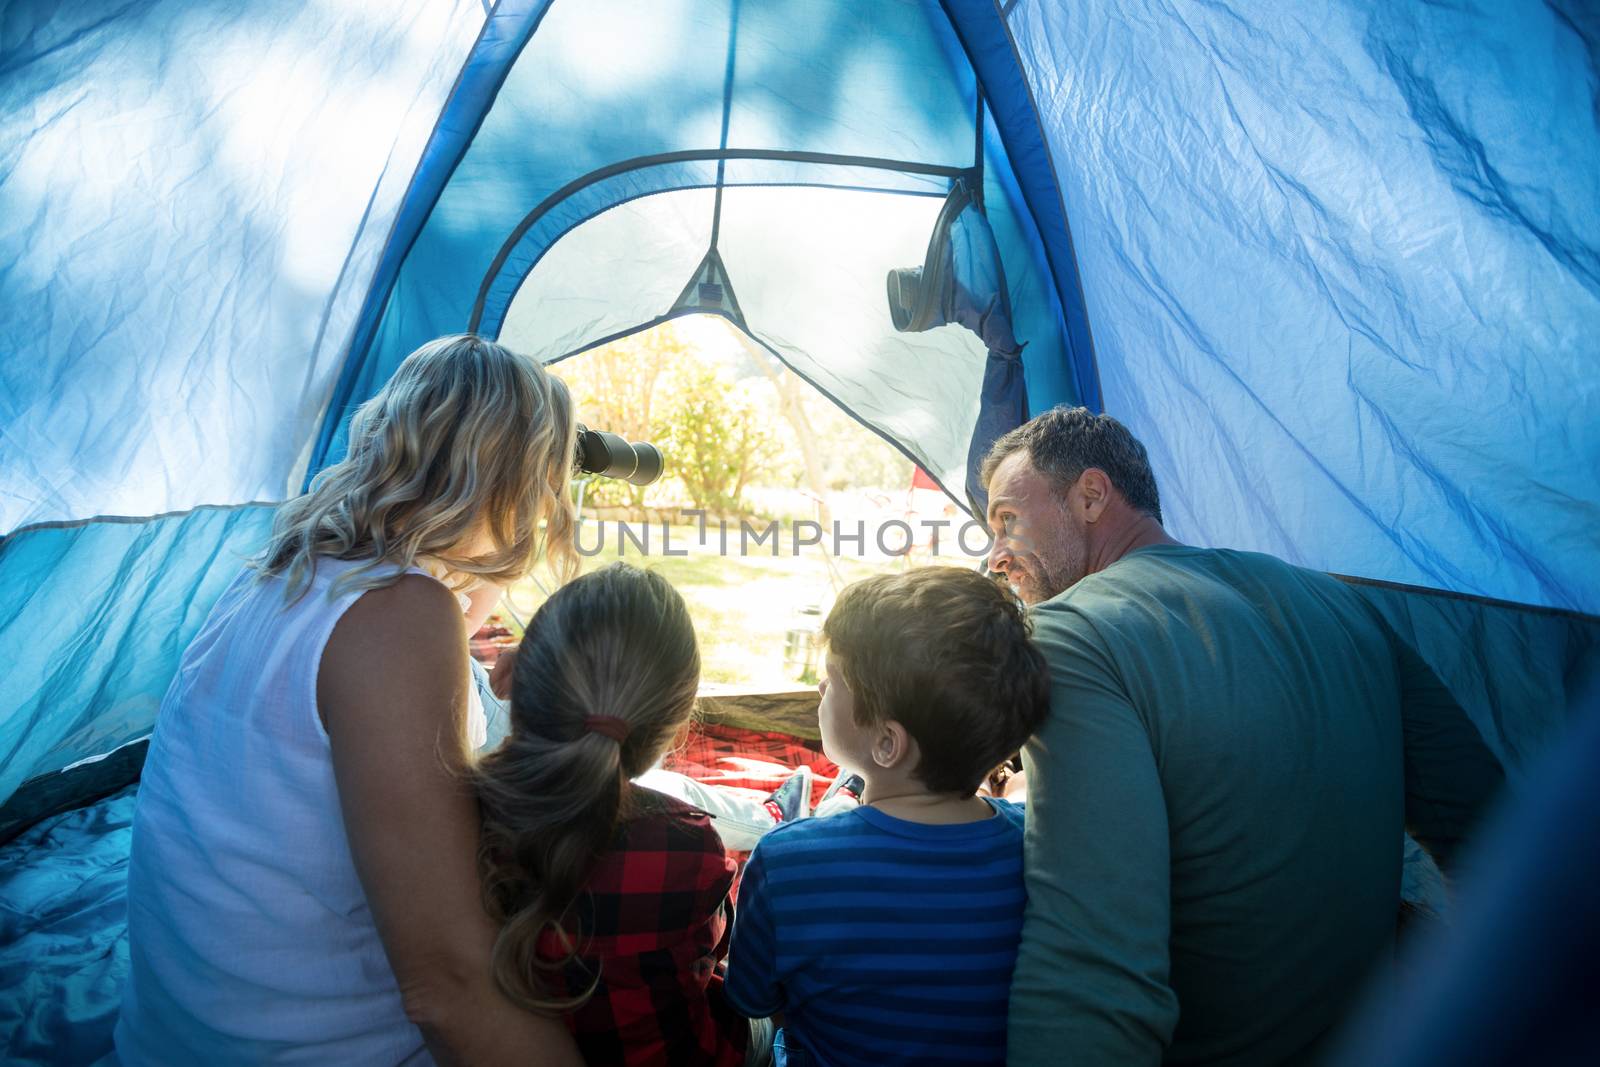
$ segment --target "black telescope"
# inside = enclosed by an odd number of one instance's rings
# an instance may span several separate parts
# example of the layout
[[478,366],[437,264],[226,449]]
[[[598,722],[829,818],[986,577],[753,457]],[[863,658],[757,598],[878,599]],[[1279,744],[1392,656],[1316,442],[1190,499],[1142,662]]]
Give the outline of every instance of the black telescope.
[[604,477],[624,479],[635,486],[646,486],[657,480],[663,472],[663,456],[656,446],[646,442],[630,443],[617,434],[590,429],[579,423],[577,429],[576,466],[579,471]]

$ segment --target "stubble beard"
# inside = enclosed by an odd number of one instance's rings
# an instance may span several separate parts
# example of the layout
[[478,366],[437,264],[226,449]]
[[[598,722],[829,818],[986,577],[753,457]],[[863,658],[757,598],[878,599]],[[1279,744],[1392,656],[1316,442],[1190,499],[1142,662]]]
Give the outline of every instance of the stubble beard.
[[1060,531],[1047,551],[1036,554],[1039,573],[1033,582],[1038,599],[1029,602],[1035,604],[1054,598],[1087,575],[1087,530],[1081,528],[1070,513],[1063,508]]

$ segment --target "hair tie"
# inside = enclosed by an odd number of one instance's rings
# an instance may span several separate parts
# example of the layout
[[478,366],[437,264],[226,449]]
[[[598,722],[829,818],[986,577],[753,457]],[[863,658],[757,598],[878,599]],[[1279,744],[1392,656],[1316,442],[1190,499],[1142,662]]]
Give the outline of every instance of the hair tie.
[[621,744],[625,742],[630,732],[630,727],[627,721],[620,717],[608,715],[595,715],[584,718],[584,728],[586,732],[599,734],[607,737]]

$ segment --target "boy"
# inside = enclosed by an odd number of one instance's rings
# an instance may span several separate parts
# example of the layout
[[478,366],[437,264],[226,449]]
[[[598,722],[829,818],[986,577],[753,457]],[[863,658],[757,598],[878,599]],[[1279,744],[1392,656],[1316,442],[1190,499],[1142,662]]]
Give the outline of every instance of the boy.
[[1005,1059],[1006,1007],[1023,917],[1022,812],[1016,805],[975,795],[986,775],[1019,748],[1045,717],[1049,696],[1045,663],[1030,641],[1022,607],[1001,587],[972,571],[930,567],[856,582],[842,593],[822,629],[827,655],[819,718],[825,754],[866,781],[861,806],[850,813],[781,825],[761,839],[744,872],[725,988],[730,1005],[750,1018],[782,1014],[775,1058],[794,1067],[913,1064],[1002,1064]]

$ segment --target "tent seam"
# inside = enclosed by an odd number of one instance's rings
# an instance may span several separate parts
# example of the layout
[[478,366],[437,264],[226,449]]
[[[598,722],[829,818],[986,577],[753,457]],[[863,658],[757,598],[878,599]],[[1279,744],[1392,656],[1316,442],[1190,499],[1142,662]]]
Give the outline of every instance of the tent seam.
[[1379,588],[1408,594],[1439,597],[1466,602],[1481,606],[1498,608],[1592,624],[1600,625],[1600,615],[1585,613],[1577,610],[1544,605],[1530,604],[1476,594],[1380,579],[1350,575],[1329,571],[1330,576],[1351,585]]
[[498,15],[499,1],[494,0],[441,108],[404,194],[399,199],[394,222],[378,256],[374,279],[367,295],[371,299],[381,284],[384,295],[369,307],[364,303],[357,315],[344,356],[343,366],[327,402],[306,466],[302,488],[309,488],[310,479],[324,463],[344,414],[339,399],[346,395],[365,363],[404,265],[455,172],[460,165],[521,54],[538,31],[554,0],[544,0],[523,38],[508,57],[470,132],[463,138],[426,211],[419,217],[403,251],[397,253],[391,278],[380,279],[409,204],[421,181],[425,162],[463,88],[474,57],[485,42]]
[[286,502],[282,500],[254,500],[235,504],[202,504],[187,508],[141,516],[119,515],[101,515],[79,519],[61,520],[50,520],[21,526],[0,538],[0,549],[19,535],[45,530],[59,530],[80,528],[98,524],[140,524],[181,517],[203,511],[227,511],[258,507],[274,507]]
[[[1071,260],[1073,279],[1089,350],[1087,356],[1094,383],[1096,407],[1101,411],[1105,410],[1104,392],[1092,322],[1083,286],[1081,269],[1051,145],[1040,120],[1038,104],[1025,72],[1019,50],[999,0],[991,0],[995,17],[1005,37],[1042,148]],[[950,8],[950,0],[940,0],[940,6],[966,56],[980,92],[992,103],[996,97],[973,58],[973,52]],[[1059,276],[1049,242],[1043,239],[1043,229],[1035,218],[1035,225],[1040,231],[1040,243],[1059,292]],[[1004,128],[997,115],[995,126],[1003,145],[1006,140]],[[1072,332],[1069,327],[1062,334],[1070,349]],[[1062,313],[1064,320],[1068,312],[1067,302],[1062,300]],[[1027,205],[1027,193],[1023,191],[1023,202]]]

